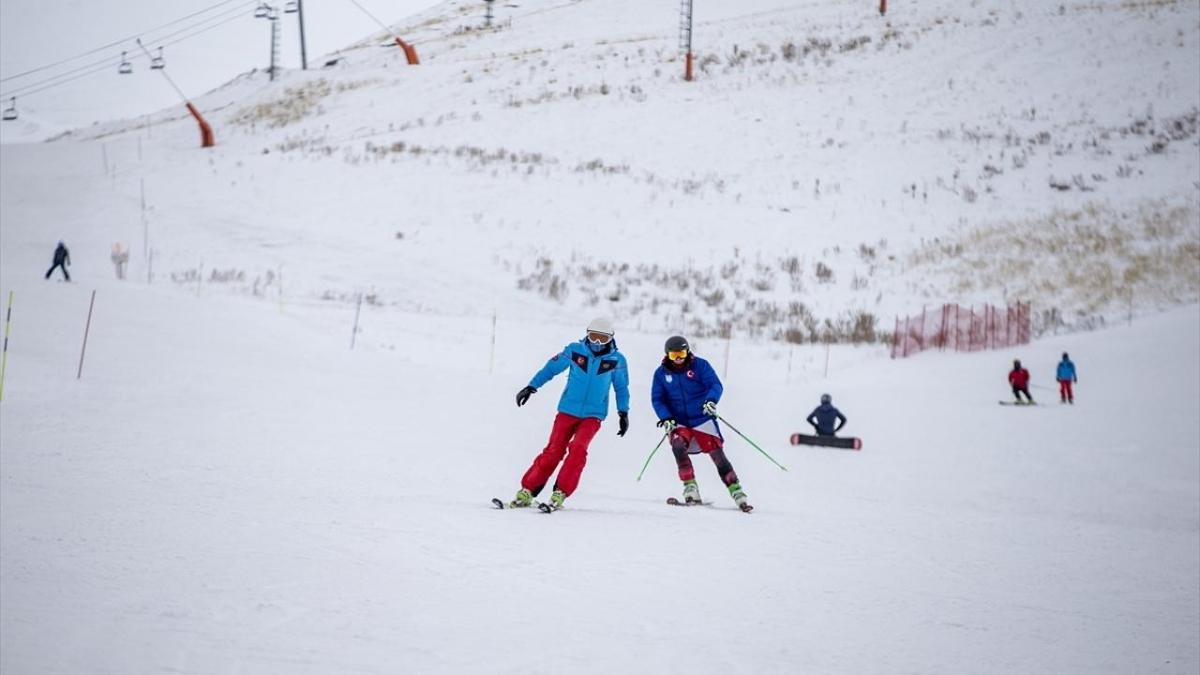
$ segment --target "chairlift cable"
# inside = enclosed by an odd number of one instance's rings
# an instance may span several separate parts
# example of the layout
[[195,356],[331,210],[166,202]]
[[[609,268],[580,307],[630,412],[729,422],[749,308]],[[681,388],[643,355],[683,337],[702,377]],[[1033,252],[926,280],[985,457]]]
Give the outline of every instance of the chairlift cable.
[[[37,87],[40,92],[44,85],[55,80],[102,64],[117,65],[121,63],[118,56],[113,55],[45,78],[39,81],[17,86],[13,89],[8,90],[9,94],[17,93]],[[241,6],[204,19],[200,22],[161,37],[161,41],[197,28],[207,22],[227,17],[228,19],[207,27],[193,34],[197,34],[217,25],[222,25],[239,17],[244,10]],[[166,44],[172,44],[182,41],[185,37]],[[94,69],[88,72],[95,72]]]
[[[0,98],[7,97],[15,94],[24,97],[62,85],[100,72],[107,71],[120,64],[121,56],[113,56],[100,61],[57,75],[45,79],[39,82],[31,83],[0,94]],[[190,39],[208,31],[231,22],[239,18],[240,14],[235,14],[223,20],[172,41],[164,43],[161,46],[170,46]],[[130,61],[138,60],[143,57],[135,55]],[[85,68],[91,69],[82,72]],[[70,77],[65,76],[74,74]]]
[[356,0],[348,0],[377,23],[385,31],[391,35],[393,39],[400,39],[392,30],[364,7]]
[[[220,2],[169,22],[141,32],[92,49],[62,60],[1,78],[0,82],[4,82],[55,67],[110,48],[133,39],[192,18],[210,11],[218,7],[240,0],[222,0]],[[257,4],[257,0],[242,0],[242,5]]]

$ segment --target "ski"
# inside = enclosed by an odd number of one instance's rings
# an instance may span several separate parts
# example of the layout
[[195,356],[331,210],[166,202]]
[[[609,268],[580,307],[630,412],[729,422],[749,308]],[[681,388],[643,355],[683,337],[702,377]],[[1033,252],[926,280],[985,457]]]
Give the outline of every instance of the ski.
[[548,503],[541,502],[537,502],[537,508],[543,513],[552,513],[560,508],[556,508],[552,505]]
[[508,508],[504,502],[498,498],[491,498],[491,502],[495,507],[499,509],[503,509]]
[[1006,401],[1002,400],[997,402],[1001,405],[1012,406],[1035,406],[1038,404],[1035,402],[1022,402]]
[[[668,497],[665,502],[669,505],[685,507],[696,506],[713,506],[712,502],[686,502],[673,497]],[[753,507],[747,503],[738,505],[741,511],[749,514],[753,509]]]

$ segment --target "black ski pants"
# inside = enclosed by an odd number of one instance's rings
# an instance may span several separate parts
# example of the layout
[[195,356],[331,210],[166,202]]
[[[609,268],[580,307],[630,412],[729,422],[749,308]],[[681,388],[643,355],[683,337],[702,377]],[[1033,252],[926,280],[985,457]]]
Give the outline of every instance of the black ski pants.
[[70,277],[65,264],[56,262],[52,266],[45,275],[45,279],[49,279],[53,272],[57,268],[61,268],[63,275],[67,281],[70,281]]

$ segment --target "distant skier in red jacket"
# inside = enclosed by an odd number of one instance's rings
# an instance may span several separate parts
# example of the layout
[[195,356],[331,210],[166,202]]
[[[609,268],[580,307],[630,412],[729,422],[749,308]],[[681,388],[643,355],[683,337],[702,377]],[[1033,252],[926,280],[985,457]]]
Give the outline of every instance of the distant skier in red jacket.
[[1034,403],[1029,391],[1029,383],[1030,375],[1028,370],[1022,367],[1020,360],[1014,360],[1013,364],[1013,368],[1008,375],[1008,380],[1011,386],[1017,404],[1022,404],[1021,395],[1023,394],[1026,400],[1025,403],[1030,404]]

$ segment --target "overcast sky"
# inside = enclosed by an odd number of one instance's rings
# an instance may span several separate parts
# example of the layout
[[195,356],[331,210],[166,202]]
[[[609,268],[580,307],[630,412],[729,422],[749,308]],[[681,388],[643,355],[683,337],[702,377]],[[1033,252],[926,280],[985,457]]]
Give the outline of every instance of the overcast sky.
[[[179,103],[177,94],[148,65],[132,38],[142,33],[151,52],[160,41],[168,43],[163,52],[171,76],[188,96],[197,96],[253,68],[269,65],[270,21],[253,18],[255,0],[0,0],[0,90],[5,108],[15,93],[22,122],[37,122],[49,127],[75,127],[101,120],[139,115]],[[303,0],[309,66],[320,65],[320,57],[380,30],[376,23],[349,0]],[[440,0],[356,0],[383,22],[392,23],[437,4]],[[282,14],[281,53],[283,67],[300,67],[298,14]],[[122,50],[127,50],[135,73],[120,76],[115,65]],[[26,75],[22,73],[81,55],[65,64]],[[74,79],[48,88],[56,75]],[[267,0],[282,7],[286,0]],[[115,59],[112,65],[104,66],[105,59]]]

